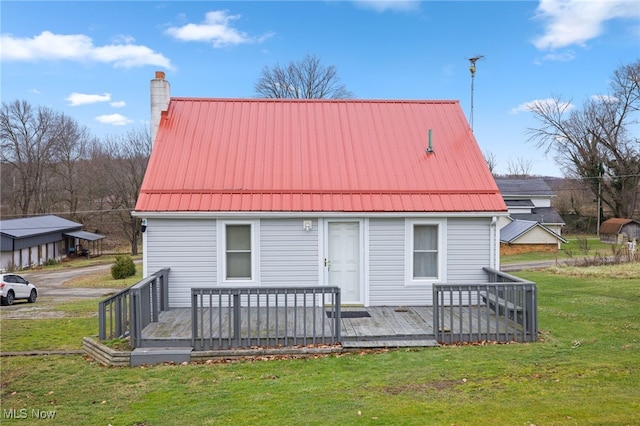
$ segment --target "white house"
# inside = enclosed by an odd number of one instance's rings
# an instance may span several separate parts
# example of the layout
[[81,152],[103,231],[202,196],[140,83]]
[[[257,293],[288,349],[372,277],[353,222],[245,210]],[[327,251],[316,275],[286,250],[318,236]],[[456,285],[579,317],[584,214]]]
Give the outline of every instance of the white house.
[[[539,177],[514,178],[504,177],[499,177],[495,179],[498,186],[507,206],[509,214],[512,220],[521,220],[538,222],[558,235],[562,235],[562,229],[565,224],[564,220],[552,205],[551,201],[556,195],[543,178]],[[505,225],[510,221],[507,221],[503,223]]]
[[433,283],[476,283],[488,281],[483,267],[499,268],[499,218],[507,216],[507,208],[457,101],[237,99],[171,98],[162,72],[151,83],[153,148],[134,214],[144,220],[144,275],[170,266],[169,303],[172,308],[190,306],[190,287],[215,286],[277,286],[336,285],[341,287],[343,304],[366,305],[431,305]]
[[501,253],[505,255],[536,251],[543,251],[556,252],[566,240],[561,236],[565,222],[552,205],[551,201],[555,194],[542,177],[513,178],[507,177],[499,177],[495,179],[508,208],[509,216],[501,219],[500,226]]

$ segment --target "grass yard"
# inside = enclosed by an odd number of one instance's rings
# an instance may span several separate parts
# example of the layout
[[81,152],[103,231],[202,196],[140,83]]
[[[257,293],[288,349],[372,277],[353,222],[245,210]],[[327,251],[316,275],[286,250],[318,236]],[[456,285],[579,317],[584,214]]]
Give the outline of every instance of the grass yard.
[[[217,424],[258,424],[503,425],[640,425],[640,307],[640,263],[629,271],[616,267],[581,272],[571,268],[516,274],[538,283],[541,342],[532,344],[457,346],[415,350],[404,349],[301,359],[277,359],[205,364],[151,366],[143,368],[104,368],[79,356],[0,357],[2,424],[152,425]],[[88,306],[65,307],[77,317],[43,320],[32,334],[41,338],[50,349],[57,349],[86,335],[86,328],[66,326],[58,320],[81,319]],[[2,350],[24,324],[2,319]],[[47,340],[46,329],[65,329],[69,341]],[[50,415],[55,411],[55,419],[37,420],[36,415]],[[17,346],[36,343],[19,337]],[[27,416],[23,419],[9,419],[12,413]]]
[[562,244],[562,248],[556,253],[538,252],[525,253],[513,255],[505,255],[501,256],[501,263],[505,264],[546,260],[555,260],[576,259],[591,258],[597,255],[610,256],[613,254],[612,247],[620,248],[620,246],[601,242],[597,236],[590,235],[588,236],[564,235],[568,242]]
[[[88,259],[83,257],[71,258],[67,258],[60,262],[56,262],[55,264],[34,267],[31,271],[36,271],[41,269],[52,270],[58,270],[63,269],[84,267],[105,264],[113,264],[117,255],[115,254],[104,254],[98,256],[92,257]],[[134,261],[140,261],[143,255],[139,254],[134,256],[131,256]]]
[[[59,350],[82,350],[81,336],[97,335],[98,326],[97,309],[100,298],[92,299],[70,302],[44,302],[40,300],[34,305],[29,306],[30,309],[37,309],[46,303],[46,309],[50,318],[42,319],[0,319],[0,329],[2,333],[0,341],[0,352],[13,352]],[[2,358],[3,362],[7,358]]]
[[136,266],[136,274],[133,276],[121,279],[113,279],[109,272],[109,274],[98,273],[85,275],[68,280],[64,284],[65,287],[104,288],[124,288],[129,287],[141,281],[143,277],[142,268],[141,266]]

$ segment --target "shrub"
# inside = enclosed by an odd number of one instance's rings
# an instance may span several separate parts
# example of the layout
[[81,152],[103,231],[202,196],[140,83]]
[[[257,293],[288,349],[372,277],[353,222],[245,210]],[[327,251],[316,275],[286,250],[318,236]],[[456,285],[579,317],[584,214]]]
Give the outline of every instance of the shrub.
[[57,264],[58,263],[56,259],[54,258],[49,258],[48,260],[47,258],[46,265],[48,266],[52,266]]
[[12,261],[9,261],[9,262],[4,269],[0,268],[1,271],[2,269],[2,272],[14,272],[18,270],[19,269],[17,265]]
[[119,255],[115,257],[115,261],[111,268],[111,274],[114,279],[123,279],[132,276],[136,274],[136,268],[132,258],[126,255]]
[[579,236],[578,236],[576,240],[576,243],[579,249],[585,254],[589,253],[590,247],[589,241],[587,237]]

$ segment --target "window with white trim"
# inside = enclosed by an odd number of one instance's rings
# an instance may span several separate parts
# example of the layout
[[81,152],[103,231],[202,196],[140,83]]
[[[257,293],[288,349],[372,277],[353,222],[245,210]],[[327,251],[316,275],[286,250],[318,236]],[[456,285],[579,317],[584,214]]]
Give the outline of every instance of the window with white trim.
[[259,226],[259,222],[254,220],[218,220],[218,282],[232,284],[238,282],[257,282],[257,266],[259,257],[257,252],[258,242],[258,238],[257,234]]
[[444,263],[446,256],[443,236],[446,231],[446,220],[407,220],[406,225],[406,272],[407,282],[417,284],[433,282],[441,282],[445,280],[446,270]]

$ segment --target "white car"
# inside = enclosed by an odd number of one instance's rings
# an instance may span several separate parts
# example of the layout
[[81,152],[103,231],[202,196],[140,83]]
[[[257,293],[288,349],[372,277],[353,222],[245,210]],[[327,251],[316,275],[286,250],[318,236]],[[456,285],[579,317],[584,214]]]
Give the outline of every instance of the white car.
[[0,275],[0,300],[3,305],[12,305],[15,300],[20,299],[25,299],[30,303],[35,303],[38,294],[35,286],[21,276],[16,274],[7,273]]

